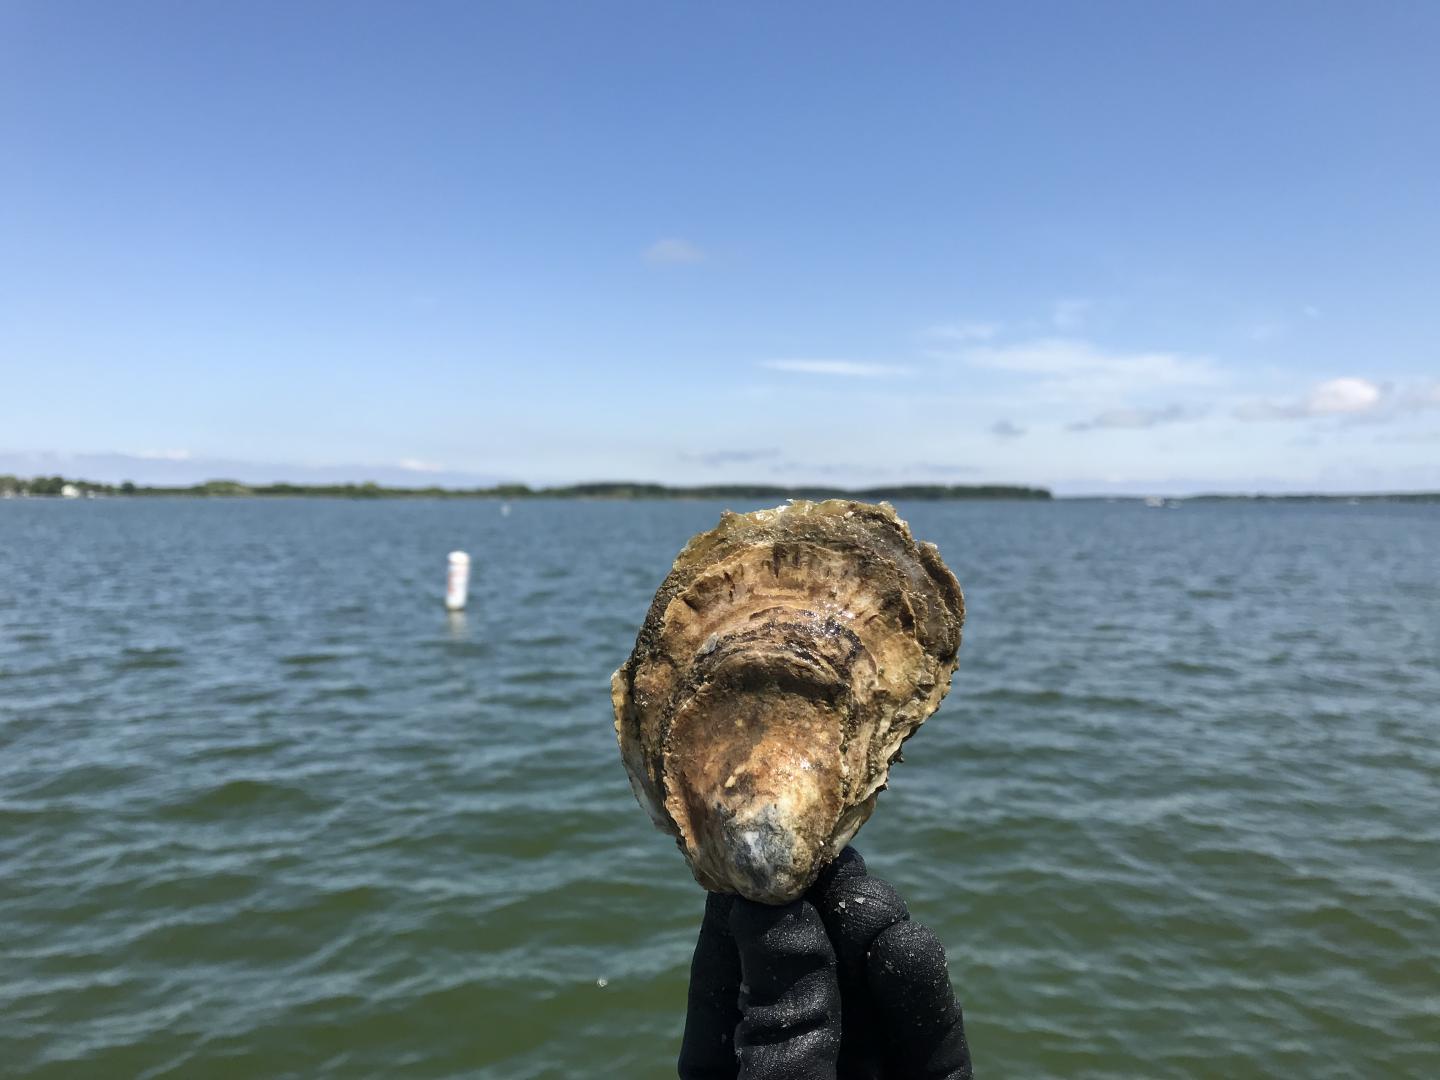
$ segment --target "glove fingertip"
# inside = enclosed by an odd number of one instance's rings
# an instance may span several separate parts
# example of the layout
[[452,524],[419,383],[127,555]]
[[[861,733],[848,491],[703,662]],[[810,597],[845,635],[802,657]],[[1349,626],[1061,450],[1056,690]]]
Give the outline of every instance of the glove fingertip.
[[964,1032],[962,1010],[952,991],[945,951],[937,936],[927,927],[907,920],[890,926],[877,937],[867,959],[871,997],[885,1025],[890,1060],[900,1069],[899,1075],[963,1080],[971,1075],[969,1051]]
[[835,958],[823,921],[814,906],[804,899],[780,906],[765,905],[737,898],[730,910],[728,924],[738,950],[742,966],[763,961],[765,970],[793,966],[799,969],[816,964],[833,966]]
[[909,919],[908,908],[894,887],[883,878],[864,876],[837,876],[810,896],[824,922],[843,963],[860,964],[871,945],[886,928]]
[[836,975],[836,956],[822,920],[813,905],[802,899],[783,906],[770,906],[742,900],[736,900],[729,919],[744,977],[740,991],[741,1021],[736,1030],[735,1043],[742,1077],[770,1080],[833,1080],[841,1037],[841,1000]]
[[680,1080],[734,1080],[737,1070],[733,1040],[736,1027],[741,1020],[738,999],[741,982],[740,962],[727,920],[733,903],[733,897],[712,893],[707,896],[705,912],[692,960],[687,1000],[687,1014],[678,1062]]
[[706,922],[713,922],[718,926],[726,926],[735,899],[735,895],[715,892],[707,892],[704,918]]
[[815,880],[815,884],[805,890],[805,896],[827,893],[838,881],[856,877],[864,877],[868,872],[865,868],[865,859],[847,843],[840,853],[822,868]]

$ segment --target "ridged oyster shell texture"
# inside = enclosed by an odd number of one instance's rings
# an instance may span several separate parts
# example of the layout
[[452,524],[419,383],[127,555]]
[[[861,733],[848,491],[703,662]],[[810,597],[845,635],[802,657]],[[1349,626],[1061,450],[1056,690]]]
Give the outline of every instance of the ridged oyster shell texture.
[[951,685],[965,608],[960,587],[932,544],[918,543],[889,504],[806,500],[747,514],[724,513],[717,527],[690,540],[656,594],[630,657],[612,678],[612,697],[621,755],[636,796],[659,828],[674,837],[702,887],[776,905],[798,898],[869,817],[902,745],[936,709]]

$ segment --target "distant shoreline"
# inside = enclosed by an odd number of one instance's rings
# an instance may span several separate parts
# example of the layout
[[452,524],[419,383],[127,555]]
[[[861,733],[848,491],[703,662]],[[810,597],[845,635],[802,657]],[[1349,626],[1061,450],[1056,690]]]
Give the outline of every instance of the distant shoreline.
[[529,499],[636,500],[768,500],[841,498],[868,501],[927,501],[996,500],[1090,502],[1148,502],[1154,504],[1222,502],[1382,502],[1425,503],[1440,502],[1440,492],[1336,493],[1206,493],[1182,496],[1156,496],[1099,494],[1056,496],[1047,488],[1019,485],[898,485],[853,489],[826,486],[745,484],[680,486],[621,481],[534,488],[523,484],[506,484],[475,488],[399,487],[371,483],[333,484],[250,484],[220,479],[187,486],[112,484],[53,476],[26,479],[0,474],[0,498],[25,497],[182,497],[186,498],[317,497],[357,499],[496,499],[515,502]]
[[115,485],[55,476],[24,479],[0,475],[0,496],[43,497],[189,497],[212,498],[276,497],[334,497],[360,499],[427,498],[457,499],[478,498],[512,501],[539,498],[632,500],[647,499],[800,499],[848,498],[869,501],[987,499],[1051,500],[1049,489],[1015,485],[900,485],[855,489],[821,486],[788,486],[751,484],[676,486],[637,482],[599,482],[537,488],[522,484],[505,484],[478,488],[392,487],[371,482],[350,484],[249,484],[228,480],[214,480],[188,486]]
[[1206,493],[1176,496],[1112,495],[1101,494],[1057,496],[1056,501],[1076,502],[1080,501],[1091,502],[1199,503],[1216,502],[1337,502],[1342,503],[1381,502],[1425,503],[1440,502],[1440,492],[1323,493]]

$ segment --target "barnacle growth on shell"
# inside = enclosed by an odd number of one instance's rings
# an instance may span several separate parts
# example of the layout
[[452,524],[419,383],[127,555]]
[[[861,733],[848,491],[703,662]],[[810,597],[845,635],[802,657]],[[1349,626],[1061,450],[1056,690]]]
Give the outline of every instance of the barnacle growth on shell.
[[747,514],[724,513],[717,527],[689,541],[659,589],[628,660],[612,677],[612,696],[621,755],[636,795],[658,827],[674,837],[702,887],[776,905],[797,898],[870,816],[902,744],[938,706],[950,687],[965,612],[960,587],[932,544],[917,544],[889,504],[806,500]]

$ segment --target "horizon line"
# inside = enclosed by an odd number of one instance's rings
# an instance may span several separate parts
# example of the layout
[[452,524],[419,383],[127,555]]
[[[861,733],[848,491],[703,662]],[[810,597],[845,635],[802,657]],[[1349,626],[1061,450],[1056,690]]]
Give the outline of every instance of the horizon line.
[[[937,500],[992,497],[1036,501],[1140,501],[1157,498],[1168,502],[1216,500],[1383,500],[1440,501],[1440,490],[1326,491],[1310,490],[1280,491],[1259,489],[1237,490],[1218,489],[1181,494],[1163,492],[1121,493],[1103,491],[1056,494],[1049,486],[1003,482],[958,484],[931,482],[895,483],[852,486],[818,483],[785,484],[740,482],[681,484],[634,480],[598,480],[536,486],[520,481],[473,486],[384,484],[371,480],[322,483],[281,481],[257,483],[218,478],[187,484],[138,484],[128,481],[115,483],[49,474],[29,477],[4,476],[14,484],[0,485],[0,494],[9,497],[62,497],[63,488],[74,488],[78,494],[129,497],[179,495],[227,497],[299,497],[410,496],[512,498],[608,498],[641,500],[645,498],[724,498],[803,497],[810,494],[841,498],[863,496]],[[45,490],[32,490],[38,482]]]

